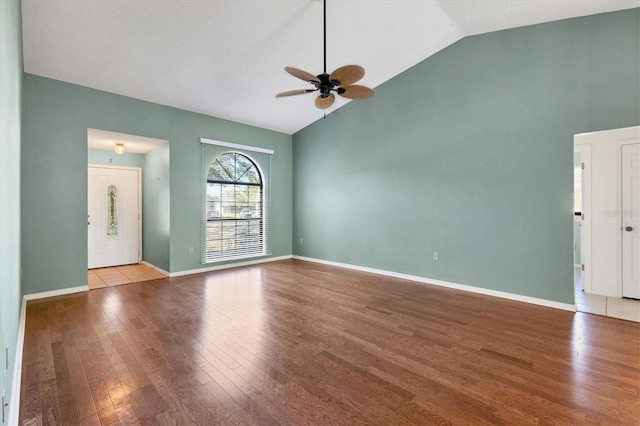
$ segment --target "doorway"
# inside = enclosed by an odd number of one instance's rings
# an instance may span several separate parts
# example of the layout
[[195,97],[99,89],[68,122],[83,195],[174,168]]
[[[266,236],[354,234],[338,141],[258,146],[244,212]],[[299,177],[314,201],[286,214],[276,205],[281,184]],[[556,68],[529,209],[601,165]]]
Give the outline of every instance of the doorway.
[[111,166],[89,165],[88,173],[88,269],[140,263],[141,258],[141,196],[140,175],[142,171],[138,168],[124,168]]
[[574,203],[573,207],[574,253],[574,294],[576,309],[582,312],[596,313],[602,315],[606,314],[606,304],[605,298],[591,294],[589,262],[590,254],[588,241],[590,241],[589,230],[590,222],[587,218],[592,219],[586,213],[589,208],[589,192],[591,185],[589,170],[590,170],[590,146],[575,146],[574,151]]
[[[118,271],[119,265],[141,264],[167,275],[170,268],[169,255],[170,201],[170,152],[169,141],[142,136],[89,128],[87,132],[87,166],[96,167],[103,171],[109,169],[134,170],[137,175],[137,184],[132,182],[125,186],[137,188],[137,208],[126,208],[127,212],[122,211],[120,205],[128,195],[115,190],[113,202],[107,196],[107,186],[97,189],[98,193],[94,195],[102,205],[92,214],[90,204],[92,195],[87,202],[89,216],[87,228],[88,232],[88,268],[97,268],[104,265],[115,265],[105,267],[114,271],[102,270],[99,277],[96,270],[87,272],[90,288],[101,287],[131,280],[138,280],[150,274],[141,274],[139,270],[145,268],[124,268]],[[112,259],[107,262],[93,262],[91,250],[95,252],[93,238],[99,230],[103,233],[97,235],[106,240],[102,242],[112,244],[124,231],[128,234],[132,227],[127,223],[137,223],[138,231],[131,231],[132,237],[138,236],[138,241],[129,242],[127,247],[119,250],[128,254],[128,258]],[[102,222],[101,214],[107,220],[108,213],[112,215],[111,234],[115,233],[117,228],[118,235],[104,235],[107,224]],[[118,216],[135,211],[136,215],[125,220]],[[112,214],[107,211],[109,201],[115,209]],[[127,225],[127,230],[121,227]]]
[[640,299],[640,143],[621,145],[621,183],[621,216],[622,248],[622,296],[626,298]]
[[578,223],[574,223],[574,255],[581,260],[575,270],[575,294],[576,308],[580,311],[640,322],[640,126],[574,135],[574,155],[579,158],[580,171],[576,170],[578,162],[574,157],[575,201],[582,201],[580,216],[574,215]]

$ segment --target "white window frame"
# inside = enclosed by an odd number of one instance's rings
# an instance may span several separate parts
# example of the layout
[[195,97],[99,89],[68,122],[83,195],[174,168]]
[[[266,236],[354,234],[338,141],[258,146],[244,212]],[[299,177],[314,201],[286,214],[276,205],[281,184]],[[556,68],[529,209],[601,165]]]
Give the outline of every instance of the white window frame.
[[[260,257],[270,255],[269,215],[270,205],[270,160],[275,150],[221,141],[205,138],[200,138],[200,141],[203,145],[203,170],[205,174],[204,178],[202,219],[201,234],[201,264],[209,264],[241,259]],[[204,145],[214,145],[230,149],[227,151],[221,152],[216,155],[214,159],[221,155],[230,153],[239,154],[249,159],[256,168],[261,177],[262,187],[261,202],[262,206],[261,219],[262,223],[261,227],[262,249],[261,253],[233,253],[227,256],[219,256],[213,257],[208,255],[207,246],[207,184],[208,168],[212,161],[205,161],[205,153]],[[262,168],[260,162],[250,155],[251,152],[255,152],[269,155],[267,174]]]

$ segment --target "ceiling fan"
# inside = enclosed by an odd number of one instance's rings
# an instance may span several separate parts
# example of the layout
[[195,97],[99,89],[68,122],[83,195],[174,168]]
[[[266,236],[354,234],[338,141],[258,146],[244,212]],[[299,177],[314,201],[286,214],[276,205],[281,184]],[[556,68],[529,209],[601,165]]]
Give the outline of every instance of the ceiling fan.
[[285,67],[284,70],[293,76],[310,83],[316,88],[312,89],[305,89],[293,90],[277,94],[276,97],[284,97],[314,92],[320,92],[315,101],[316,108],[325,109],[330,107],[335,102],[335,97],[334,92],[343,97],[350,99],[365,99],[373,97],[375,93],[372,89],[361,85],[354,85],[365,75],[365,70],[361,66],[355,65],[348,65],[340,67],[330,74],[326,73],[326,0],[323,0],[324,24],[324,72],[316,76],[308,72],[292,67]]

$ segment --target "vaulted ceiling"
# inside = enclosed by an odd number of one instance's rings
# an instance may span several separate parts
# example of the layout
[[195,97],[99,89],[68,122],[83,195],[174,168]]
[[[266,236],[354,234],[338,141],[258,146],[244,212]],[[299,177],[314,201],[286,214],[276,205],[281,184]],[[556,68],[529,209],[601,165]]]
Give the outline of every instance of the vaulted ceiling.
[[[100,0],[22,0],[24,64],[25,72],[144,100],[291,134],[321,118],[324,112],[314,106],[314,94],[275,99],[275,94],[292,89],[304,89],[310,86],[286,73],[282,67],[293,66],[319,75],[323,70],[322,0]],[[563,19],[636,7],[640,7],[640,0],[327,0],[327,72],[350,63],[365,67],[366,73],[360,84],[374,88],[465,36]],[[344,105],[348,100],[339,97],[328,113]]]

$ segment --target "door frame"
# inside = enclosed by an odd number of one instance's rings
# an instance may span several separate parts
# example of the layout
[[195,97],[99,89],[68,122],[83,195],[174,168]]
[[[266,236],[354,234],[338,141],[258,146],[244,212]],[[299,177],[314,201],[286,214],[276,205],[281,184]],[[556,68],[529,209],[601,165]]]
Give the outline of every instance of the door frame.
[[622,178],[623,176],[623,166],[622,151],[624,146],[629,146],[638,145],[640,148],[640,137],[634,141],[624,140],[618,145],[619,160],[619,208],[620,216],[619,214],[620,228],[620,289],[621,297],[625,297],[624,294],[624,259],[625,255],[624,250],[624,225],[625,225],[623,217],[625,213],[623,203],[623,195],[624,193],[623,188],[624,182]]
[[[89,168],[115,169],[135,171],[137,172],[138,184],[137,192],[138,194],[137,204],[138,222],[138,256],[137,254],[138,265],[142,260],[142,211],[142,167],[135,167],[97,164],[89,163],[87,166],[87,174]],[[87,215],[89,208],[89,199],[87,199]],[[87,227],[87,238],[89,238],[89,233]]]
[[[583,276],[583,288],[585,292],[609,297],[622,298],[622,222],[621,211],[622,207],[621,166],[622,145],[637,143],[640,139],[640,126],[599,131],[574,135],[574,152],[580,151],[584,154],[585,172],[582,185],[583,195],[583,213],[587,216],[583,222],[585,232],[582,242],[586,254],[583,259],[586,275]],[[602,195],[605,190],[611,194],[603,205]],[[598,255],[594,260],[594,238],[596,239]],[[598,235],[594,236],[596,230]],[[596,195],[599,201],[595,200]]]
[[583,267],[581,273],[581,282],[582,290],[588,293],[592,293],[591,270],[592,265],[591,258],[591,229],[592,215],[590,201],[591,203],[591,145],[574,145],[574,152],[580,152],[582,168],[581,175],[582,215],[580,231],[581,257],[581,263]]

